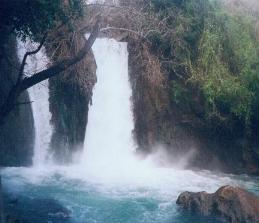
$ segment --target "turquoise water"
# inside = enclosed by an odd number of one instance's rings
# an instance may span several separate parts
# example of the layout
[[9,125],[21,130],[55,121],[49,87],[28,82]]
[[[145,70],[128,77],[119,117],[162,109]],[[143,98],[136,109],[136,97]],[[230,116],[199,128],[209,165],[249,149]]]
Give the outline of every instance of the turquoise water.
[[61,222],[74,223],[196,223],[213,223],[220,222],[215,219],[202,218],[183,211],[175,204],[178,194],[186,190],[196,191],[205,190],[211,192],[215,191],[218,187],[226,184],[239,185],[259,194],[259,179],[245,176],[219,175],[214,174],[205,171],[197,172],[185,170],[167,169],[159,169],[160,178],[153,179],[145,176],[143,181],[138,181],[134,178],[125,182],[98,180],[88,176],[81,177],[75,173],[76,169],[72,171],[68,168],[57,168],[53,169],[49,168],[38,170],[22,168],[9,168],[2,170],[3,182],[3,186],[5,193],[5,198],[8,205],[6,208],[9,212],[12,212],[31,223],[57,223]]

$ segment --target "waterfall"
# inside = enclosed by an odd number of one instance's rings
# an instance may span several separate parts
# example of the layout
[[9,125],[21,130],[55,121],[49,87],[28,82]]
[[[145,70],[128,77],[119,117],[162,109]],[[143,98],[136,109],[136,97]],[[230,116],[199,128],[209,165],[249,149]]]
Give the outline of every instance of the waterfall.
[[[50,123],[51,115],[49,108],[49,96],[48,79],[28,89],[28,91],[32,107],[34,121],[35,133],[35,141],[33,161],[33,165],[40,166],[44,164],[47,160],[48,156],[48,151],[52,133],[52,128]],[[48,63],[48,59],[45,52],[44,47],[36,54],[28,57],[26,66],[25,67],[25,75],[30,75],[34,73],[42,70],[46,68]],[[26,51],[31,51],[37,47],[35,43],[33,43],[27,39],[25,43],[20,40],[17,40],[18,56],[21,62]]]
[[[96,40],[93,46],[93,50],[97,65],[97,76],[98,80],[93,92],[92,105],[89,109],[87,130],[85,137],[84,150],[81,156],[81,161],[78,165],[62,166],[50,165],[43,168],[6,168],[2,170],[3,185],[11,199],[15,198],[19,201],[18,205],[5,206],[12,211],[20,211],[27,220],[33,222],[54,222],[58,221],[75,223],[84,222],[123,222],[146,223],[157,222],[161,223],[172,222],[208,222],[207,219],[202,219],[198,216],[182,212],[176,205],[177,196],[184,191],[200,191],[215,192],[221,185],[239,185],[259,194],[258,187],[259,179],[246,176],[237,176],[212,173],[208,171],[186,170],[180,168],[155,165],[151,158],[139,161],[134,155],[135,145],[132,135],[133,123],[133,115],[131,107],[131,90],[128,78],[128,60],[127,43],[119,42],[112,39],[103,38]],[[36,135],[34,164],[44,164],[48,154],[48,145],[51,135],[50,114],[48,106],[48,89],[45,84],[36,86],[29,90],[30,96],[33,101],[32,106],[35,123]],[[46,66],[47,60],[38,57],[44,56],[44,50],[32,60],[29,60],[25,70],[31,74],[32,69],[41,69]],[[25,50],[24,46],[19,42],[19,57],[21,58]],[[53,207],[53,202],[58,205]],[[154,160],[158,158],[154,155]]]
[[48,157],[48,153],[49,145],[51,140],[52,132],[52,128],[50,123],[51,115],[50,111],[49,110],[49,94],[48,81],[45,81],[35,86],[30,89],[29,90],[29,95],[32,102],[33,100],[32,107],[34,120],[35,130],[35,146],[33,160],[33,165],[42,165],[47,161]]
[[127,166],[134,150],[134,144],[132,136],[132,131],[134,127],[133,118],[130,99],[132,94],[128,77],[128,58],[127,43],[119,42],[113,39],[103,38],[101,39],[97,39],[93,46],[93,51],[97,65],[97,83],[93,91],[92,105],[89,110],[88,123],[86,132],[82,162],[86,164],[92,171],[115,168],[113,170],[123,167],[127,162]]

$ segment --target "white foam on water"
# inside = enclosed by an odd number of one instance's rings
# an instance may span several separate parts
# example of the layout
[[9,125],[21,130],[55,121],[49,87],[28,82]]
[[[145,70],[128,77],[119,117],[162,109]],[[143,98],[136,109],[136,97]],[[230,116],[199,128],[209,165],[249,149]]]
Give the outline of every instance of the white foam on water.
[[81,162],[86,168],[91,168],[92,171],[103,172],[108,169],[112,169],[114,171],[119,168],[131,168],[135,146],[132,136],[132,131],[134,127],[133,121],[133,117],[130,98],[132,93],[128,79],[128,59],[127,44],[115,41],[116,40],[103,38],[104,39],[97,39],[93,46],[93,51],[97,65],[97,83],[93,91],[92,105],[90,108],[88,118],[88,122],[85,139],[84,150]]

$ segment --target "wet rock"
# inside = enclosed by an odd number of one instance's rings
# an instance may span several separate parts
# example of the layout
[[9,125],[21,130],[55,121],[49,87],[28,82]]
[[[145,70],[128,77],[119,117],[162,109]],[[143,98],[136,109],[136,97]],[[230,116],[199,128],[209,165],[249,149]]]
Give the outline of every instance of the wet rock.
[[[49,80],[49,91],[50,95],[49,99],[50,107],[50,111],[52,115],[51,121],[53,129],[53,132],[51,140],[50,147],[53,151],[53,157],[55,161],[62,164],[66,164],[73,161],[73,155],[77,152],[82,150],[84,142],[86,128],[88,120],[88,112],[92,97],[92,90],[97,80],[96,73],[96,64],[93,52],[89,52],[84,58],[75,65],[71,67],[61,74]],[[61,51],[57,50],[57,46],[51,42],[45,45],[47,53],[54,63],[63,58],[70,58],[75,56],[79,49],[83,47],[85,43],[85,37],[82,35],[75,35],[71,33],[65,27],[64,30],[53,31],[53,38],[57,39],[61,38],[62,45],[59,46]],[[63,41],[64,36],[59,36],[60,32],[68,36],[66,37],[67,41]]]
[[177,199],[176,203],[185,209],[206,216],[214,216],[218,218],[227,222],[234,223],[254,223],[259,222],[259,198],[255,195],[241,188],[237,187],[227,186],[223,186],[214,193],[210,194],[205,192],[200,192],[196,193],[190,192],[183,192]]

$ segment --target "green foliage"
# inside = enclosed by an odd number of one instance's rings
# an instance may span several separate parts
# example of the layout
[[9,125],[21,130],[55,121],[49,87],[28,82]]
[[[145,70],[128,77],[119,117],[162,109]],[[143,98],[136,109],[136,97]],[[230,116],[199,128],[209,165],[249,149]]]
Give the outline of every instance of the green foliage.
[[171,90],[170,94],[171,96],[174,100],[176,104],[179,104],[183,102],[183,101],[186,102],[188,101],[188,91],[186,91],[186,89],[180,84],[175,81],[173,81],[171,85]]
[[171,17],[167,20],[167,24],[173,31],[168,34],[160,35],[150,37],[156,52],[160,53],[161,57],[171,61],[171,66],[167,68],[172,80],[171,95],[172,101],[177,104],[187,104],[192,106],[194,99],[191,94],[196,95],[193,91],[200,92],[200,104],[203,104],[204,121],[210,124],[210,120],[216,120],[217,125],[226,127],[226,122],[229,128],[234,125],[233,120],[238,120],[248,131],[251,122],[255,117],[259,104],[259,67],[258,42],[256,41],[255,28],[256,18],[251,15],[231,12],[226,9],[219,0],[184,0],[180,1],[160,0],[152,0],[154,13],[158,15],[161,19]]
[[58,25],[62,23],[68,24],[72,18],[82,15],[82,10],[83,0],[67,0],[69,1],[60,0],[2,0],[0,8],[0,33],[3,35],[4,32],[14,33],[18,36],[24,39],[27,37],[30,37],[36,39],[43,34],[49,30],[54,28]]
[[199,39],[204,27],[205,14],[209,13],[208,12],[209,5],[206,0],[181,0],[177,1],[167,0],[151,0],[151,5],[150,10],[157,16],[159,20],[163,21],[162,30],[161,34],[153,32],[148,36],[150,41],[152,42],[152,47],[156,54],[161,56],[161,58],[171,60],[171,66],[169,69],[176,74],[182,76],[187,76],[190,74],[185,71],[190,71],[191,67],[191,60],[197,56],[197,46]]
[[234,116],[238,117],[242,121],[249,125],[254,111],[252,109],[256,94],[259,89],[258,75],[259,75],[258,64],[259,58],[257,52],[257,44],[253,32],[253,22],[251,18],[237,15],[231,15],[219,8],[216,8],[212,16],[208,17],[206,21],[206,25],[199,42],[199,56],[197,61],[195,61],[195,70],[192,75],[192,79],[199,84],[205,98],[206,106],[206,114],[207,118],[218,116],[219,120],[230,119]]

